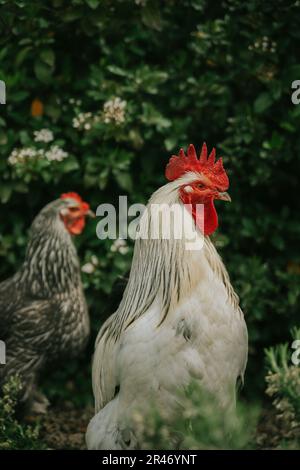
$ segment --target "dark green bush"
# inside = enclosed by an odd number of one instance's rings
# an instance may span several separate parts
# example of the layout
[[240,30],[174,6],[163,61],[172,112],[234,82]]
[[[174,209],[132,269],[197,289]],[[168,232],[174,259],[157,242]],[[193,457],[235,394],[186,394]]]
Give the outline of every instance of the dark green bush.
[[[155,189],[164,183],[164,167],[170,155],[192,142],[199,148],[204,140],[222,154],[230,176],[232,205],[219,204],[220,227],[215,239],[239,294],[249,327],[250,355],[245,391],[252,399],[262,395],[263,389],[263,349],[286,339],[291,326],[299,323],[300,261],[298,242],[300,232],[298,179],[300,163],[300,107],[291,104],[291,82],[300,78],[300,66],[297,58],[300,44],[298,2],[251,0],[247,1],[169,0],[83,0],[11,1],[1,0],[0,76],[7,84],[7,104],[0,107],[0,198],[1,202],[0,275],[3,280],[20,265],[24,252],[29,224],[42,206],[63,192],[76,189],[95,208],[102,202],[116,202],[119,194],[128,194],[131,202],[145,202]],[[95,235],[95,224],[89,223],[85,233],[77,241],[82,263],[92,263],[92,274],[83,274],[95,330],[98,329],[111,288],[118,275],[125,273],[130,266],[131,252],[110,251],[112,241],[99,241]],[[55,139],[48,143],[35,142],[34,131],[49,129]],[[54,144],[69,155],[61,161],[53,161],[59,152],[45,155]],[[21,161],[25,148],[34,153],[29,165]],[[91,358],[87,352],[87,367]]]
[[255,430],[258,413],[256,406],[248,407],[243,404],[238,404],[236,412],[221,410],[213,397],[199,389],[199,385],[192,383],[181,395],[176,416],[170,417],[166,410],[158,411],[155,406],[151,409],[146,417],[136,412],[134,416],[135,427],[138,441],[143,449],[177,449],[199,449],[203,450],[232,449],[252,449],[255,445]]
[[45,449],[45,444],[41,441],[39,441],[39,428],[37,424],[33,427],[22,424],[15,418],[18,395],[22,387],[19,377],[15,376],[10,378],[8,382],[3,387],[1,390],[0,405],[0,450],[23,449],[23,450],[32,449]]
[[269,349],[266,352],[268,371],[266,378],[267,384],[267,388],[266,392],[272,399],[276,414],[276,419],[278,428],[276,445],[280,448],[295,449],[299,449],[300,443],[300,376],[299,359],[300,329],[292,329],[293,342],[291,344],[285,343]]

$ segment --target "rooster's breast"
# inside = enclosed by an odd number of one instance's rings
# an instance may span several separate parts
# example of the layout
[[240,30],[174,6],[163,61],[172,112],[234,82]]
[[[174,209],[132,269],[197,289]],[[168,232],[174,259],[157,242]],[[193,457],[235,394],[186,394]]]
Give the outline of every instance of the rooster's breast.
[[145,402],[154,400],[156,404],[166,410],[177,400],[178,389],[187,385],[194,379],[205,389],[212,392],[223,406],[233,405],[235,400],[235,387],[238,376],[243,374],[247,356],[247,332],[242,312],[230,303],[225,287],[218,279],[210,278],[208,283],[201,281],[190,295],[180,302],[174,311],[170,312],[164,322],[159,326],[161,308],[158,299],[148,311],[123,333],[118,356],[118,373],[121,383],[119,400],[128,409],[137,406],[143,406]]

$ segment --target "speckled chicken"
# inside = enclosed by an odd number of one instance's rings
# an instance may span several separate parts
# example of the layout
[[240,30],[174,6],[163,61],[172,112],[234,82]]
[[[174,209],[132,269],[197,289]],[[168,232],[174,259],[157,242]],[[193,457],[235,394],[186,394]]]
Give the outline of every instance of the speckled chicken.
[[37,389],[38,375],[47,363],[66,357],[75,357],[81,352],[87,343],[90,329],[88,311],[82,286],[80,272],[80,266],[75,247],[72,240],[72,235],[79,235],[85,227],[86,216],[93,215],[87,203],[76,193],[68,193],[44,207],[34,220],[32,225],[24,263],[15,275],[0,284],[0,339],[6,342],[6,365],[0,367],[0,383],[4,383],[12,375],[19,374],[23,385],[20,401],[25,404],[29,412],[45,412],[49,401]]

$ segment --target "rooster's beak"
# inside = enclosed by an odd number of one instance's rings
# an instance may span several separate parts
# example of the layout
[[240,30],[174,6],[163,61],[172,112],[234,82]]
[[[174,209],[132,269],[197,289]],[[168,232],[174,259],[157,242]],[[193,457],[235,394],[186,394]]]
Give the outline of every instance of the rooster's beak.
[[91,210],[90,210],[85,214],[89,217],[94,218],[96,217],[96,214]]
[[219,192],[218,195],[217,199],[218,197],[218,199],[226,201],[231,202],[231,198],[229,194],[226,192]]

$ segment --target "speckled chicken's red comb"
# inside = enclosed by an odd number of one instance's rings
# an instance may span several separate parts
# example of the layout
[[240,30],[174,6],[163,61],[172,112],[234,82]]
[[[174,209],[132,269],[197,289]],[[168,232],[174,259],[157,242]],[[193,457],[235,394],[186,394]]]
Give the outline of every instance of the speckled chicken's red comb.
[[173,155],[170,159],[168,164],[167,164],[165,173],[166,177],[169,181],[173,181],[182,176],[187,172],[191,171],[202,173],[207,176],[214,185],[221,191],[226,191],[229,186],[229,179],[223,167],[222,157],[216,163],[215,160],[216,153],[214,147],[207,158],[207,148],[206,143],[203,143],[201,153],[198,160],[194,145],[190,144],[188,148],[187,157],[185,154],[183,149],[180,149],[179,155]]
[[68,192],[70,193],[64,193],[59,197],[62,199],[70,198],[75,200],[79,202],[83,202],[82,198],[81,197],[78,193],[72,192]]
[[68,192],[70,193],[65,193],[60,196],[61,199],[66,199],[68,198],[73,199],[77,201],[81,204],[82,209],[88,211],[90,206],[89,205],[89,204],[84,201],[83,200],[80,195],[74,192]]

